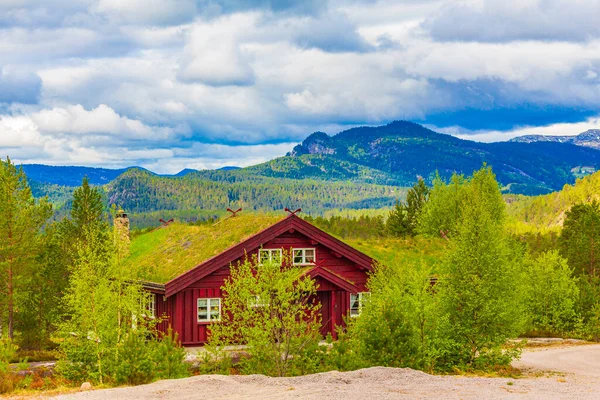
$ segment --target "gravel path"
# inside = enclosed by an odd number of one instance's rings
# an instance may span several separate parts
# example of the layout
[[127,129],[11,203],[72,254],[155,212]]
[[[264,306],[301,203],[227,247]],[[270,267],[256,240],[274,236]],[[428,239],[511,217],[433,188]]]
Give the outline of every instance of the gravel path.
[[586,345],[561,348],[546,348],[532,349],[523,353],[521,360],[514,363],[517,368],[541,371],[553,371],[582,376],[596,377],[600,378],[600,345]]
[[478,399],[600,399],[600,345],[565,348],[555,348],[527,351],[519,365],[525,368],[536,370],[543,368],[566,372],[522,379],[466,377],[458,376],[435,376],[414,370],[377,367],[351,372],[331,372],[292,378],[270,378],[258,375],[246,376],[229,376],[207,375],[177,380],[167,380],[136,387],[83,392],[59,397],[62,399],[88,400],[111,399],[247,399],[334,399],[351,400],[388,399]]

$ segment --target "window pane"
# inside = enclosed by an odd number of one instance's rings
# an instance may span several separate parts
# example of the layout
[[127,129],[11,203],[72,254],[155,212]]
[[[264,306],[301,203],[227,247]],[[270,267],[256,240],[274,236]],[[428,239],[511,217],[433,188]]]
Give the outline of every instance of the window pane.
[[357,294],[350,294],[350,315],[353,316],[358,316],[360,312],[360,306],[359,295]]
[[282,256],[282,250],[280,249],[275,249],[271,251],[271,254],[272,260],[278,263],[281,262]]
[[293,259],[294,264],[302,264],[303,262],[303,250],[294,250],[294,261]]
[[313,249],[306,249],[305,252],[305,262],[309,263],[310,262],[314,262],[315,260],[315,250]]
[[269,250],[260,250],[259,255],[259,261],[261,262],[269,260]]
[[206,299],[198,299],[198,320],[201,321],[207,321],[208,319],[208,303],[207,305],[208,300]]
[[220,299],[210,299],[210,318],[212,321],[216,321],[220,320]]

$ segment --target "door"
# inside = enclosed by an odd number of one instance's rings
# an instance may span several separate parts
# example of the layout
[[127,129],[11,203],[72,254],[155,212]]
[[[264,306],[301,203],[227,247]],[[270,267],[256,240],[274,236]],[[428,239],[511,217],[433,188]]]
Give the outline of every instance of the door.
[[332,332],[331,325],[332,321],[331,316],[331,309],[330,305],[331,297],[331,292],[327,291],[317,291],[317,297],[321,305],[320,310],[322,321],[320,332],[323,337],[327,336],[328,333]]

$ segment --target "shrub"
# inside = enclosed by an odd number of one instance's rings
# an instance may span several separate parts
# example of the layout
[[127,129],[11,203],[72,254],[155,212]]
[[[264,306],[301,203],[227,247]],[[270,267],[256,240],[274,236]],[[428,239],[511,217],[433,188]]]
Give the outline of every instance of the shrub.
[[155,344],[155,348],[153,354],[155,376],[160,379],[168,379],[179,378],[189,376],[189,368],[185,362],[186,352],[184,348],[179,343],[178,338],[178,334],[173,332],[170,327],[167,334],[162,337],[162,340]]
[[155,367],[152,357],[152,347],[153,341],[148,342],[142,335],[136,332],[132,331],[127,336],[123,342],[119,344],[117,360],[116,361],[115,376],[117,384],[124,384],[137,385],[147,383],[153,380],[155,373]]

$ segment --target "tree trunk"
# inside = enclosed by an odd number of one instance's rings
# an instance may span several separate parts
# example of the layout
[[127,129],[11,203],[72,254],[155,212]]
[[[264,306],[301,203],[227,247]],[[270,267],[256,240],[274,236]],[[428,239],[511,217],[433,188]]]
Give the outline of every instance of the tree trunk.
[[[14,292],[13,281],[13,267],[14,257],[11,253],[8,260],[7,283],[7,293],[8,325],[8,336],[11,341],[14,337],[14,305],[13,296]],[[8,237],[10,246],[12,243],[12,239],[13,237],[12,230],[9,230]]]

